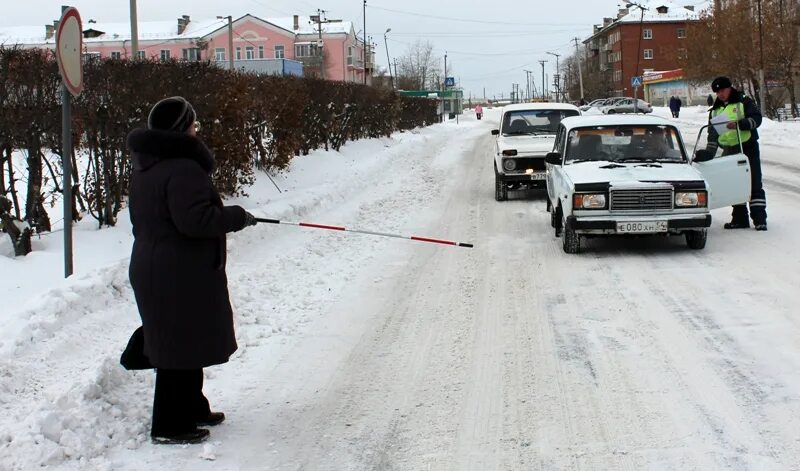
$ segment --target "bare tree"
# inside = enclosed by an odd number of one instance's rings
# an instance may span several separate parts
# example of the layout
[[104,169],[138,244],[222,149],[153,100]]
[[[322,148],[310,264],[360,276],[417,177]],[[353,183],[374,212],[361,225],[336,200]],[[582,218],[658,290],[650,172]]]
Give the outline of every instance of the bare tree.
[[428,41],[417,40],[415,43],[409,46],[405,54],[398,59],[397,72],[397,76],[396,80],[399,88],[416,90],[427,89],[437,89],[439,86],[438,79],[442,74],[440,66],[441,59],[435,55],[433,45]]

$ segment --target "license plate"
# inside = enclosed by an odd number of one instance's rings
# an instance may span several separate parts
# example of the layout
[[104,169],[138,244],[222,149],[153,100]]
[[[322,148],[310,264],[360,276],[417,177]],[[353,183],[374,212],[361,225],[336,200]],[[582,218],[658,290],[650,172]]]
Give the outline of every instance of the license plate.
[[666,221],[637,221],[633,222],[617,222],[617,233],[652,233],[665,232],[669,229]]
[[535,173],[531,174],[531,180],[545,180],[546,178],[546,173],[542,172],[544,173]]

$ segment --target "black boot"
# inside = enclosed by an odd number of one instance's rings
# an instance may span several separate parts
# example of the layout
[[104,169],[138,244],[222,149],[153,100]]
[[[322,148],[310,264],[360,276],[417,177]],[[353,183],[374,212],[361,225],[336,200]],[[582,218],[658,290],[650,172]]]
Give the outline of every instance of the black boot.
[[765,223],[761,224],[757,224],[754,226],[756,231],[767,231],[767,224]]
[[155,444],[194,444],[203,442],[209,437],[210,433],[207,429],[200,429],[198,428],[193,431],[179,434],[162,436],[160,435],[151,435],[152,442]]
[[733,221],[726,223],[723,225],[724,229],[742,229],[749,228],[750,226],[748,222],[742,222],[744,223]]
[[196,422],[198,426],[215,426],[221,423],[225,420],[225,415],[221,412],[210,412],[207,416],[197,420]]

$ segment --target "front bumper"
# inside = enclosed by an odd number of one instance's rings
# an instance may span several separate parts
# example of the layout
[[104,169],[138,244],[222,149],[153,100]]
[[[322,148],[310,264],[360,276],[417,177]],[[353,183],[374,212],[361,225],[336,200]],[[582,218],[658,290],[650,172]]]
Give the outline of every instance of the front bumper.
[[[542,188],[546,187],[546,179],[542,178],[534,178],[534,175],[530,174],[504,174],[498,173],[497,176],[500,181],[517,187]],[[544,171],[534,172],[543,176],[546,175]]]
[[610,235],[617,234],[616,224],[626,222],[651,221],[667,221],[667,232],[659,232],[650,234],[678,234],[687,231],[704,229],[710,227],[712,218],[710,214],[673,215],[652,216],[643,215],[633,216],[618,216],[610,215],[579,217],[573,215],[566,217],[566,227],[580,234]]

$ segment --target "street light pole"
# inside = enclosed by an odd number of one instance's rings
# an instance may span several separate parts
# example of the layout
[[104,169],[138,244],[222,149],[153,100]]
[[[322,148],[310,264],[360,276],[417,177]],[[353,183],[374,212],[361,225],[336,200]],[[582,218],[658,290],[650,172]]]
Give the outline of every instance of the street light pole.
[[388,48],[387,33],[391,32],[391,28],[387,28],[387,29],[384,34],[385,46],[387,57],[387,64],[389,71],[391,88],[394,89],[394,81],[391,68],[391,62],[389,53]]
[[545,60],[541,60],[537,61],[541,64],[542,70],[542,92],[541,96],[544,101],[546,99],[545,94],[546,85],[545,78],[545,64],[549,61]]
[[574,38],[576,49],[576,54],[578,65],[579,72],[580,94],[580,99],[582,103],[584,99],[584,87],[583,83],[581,57],[580,50],[578,44],[578,37]]
[[561,98],[560,97],[560,79],[559,64],[559,60],[560,54],[553,53],[551,52],[547,52],[547,54],[551,55],[556,57],[557,64],[556,69],[556,102],[559,102]]
[[[638,43],[636,68],[634,72],[634,76],[639,76],[639,68],[641,56],[642,54],[641,49],[641,45],[643,37],[643,20],[644,12],[649,9],[638,3],[634,2],[630,2],[626,4],[626,7],[630,8],[631,6],[635,6],[639,8],[641,13],[640,20],[640,29]],[[638,87],[634,87],[634,113],[638,113]]]

